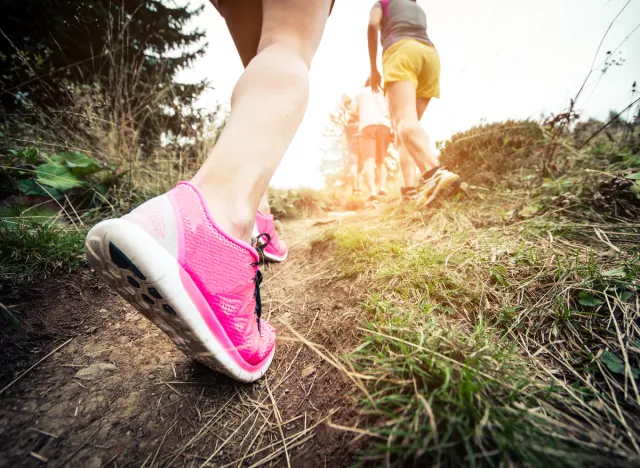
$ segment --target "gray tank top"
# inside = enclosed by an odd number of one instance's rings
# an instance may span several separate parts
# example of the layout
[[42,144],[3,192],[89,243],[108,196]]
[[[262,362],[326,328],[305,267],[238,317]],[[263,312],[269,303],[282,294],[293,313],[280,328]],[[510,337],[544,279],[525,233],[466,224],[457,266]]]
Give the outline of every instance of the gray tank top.
[[383,50],[386,50],[398,41],[405,39],[414,39],[425,43],[434,46],[427,34],[427,21],[425,13],[422,9],[415,1],[409,0],[383,0],[378,2],[373,6],[383,9],[383,15],[381,33],[381,41]]

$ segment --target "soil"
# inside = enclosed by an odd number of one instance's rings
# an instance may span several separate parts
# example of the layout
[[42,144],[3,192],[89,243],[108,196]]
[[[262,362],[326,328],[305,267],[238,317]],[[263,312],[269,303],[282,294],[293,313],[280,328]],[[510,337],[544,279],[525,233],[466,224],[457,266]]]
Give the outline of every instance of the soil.
[[348,284],[337,280],[332,263],[323,249],[312,249],[312,241],[339,222],[350,222],[343,218],[285,222],[282,237],[290,243],[290,256],[283,264],[265,266],[263,287],[264,317],[275,325],[279,334],[275,359],[265,378],[253,384],[239,384],[190,360],[160,331],[100,281],[89,269],[78,270],[66,276],[50,278],[23,291],[4,292],[0,301],[18,311],[19,329],[5,324],[0,331],[0,466],[160,467],[231,466],[347,466],[353,462],[361,440],[333,425],[352,426],[357,418],[355,393],[347,377],[294,335],[291,330],[334,353],[346,352],[356,344],[355,321],[359,313],[357,297]]

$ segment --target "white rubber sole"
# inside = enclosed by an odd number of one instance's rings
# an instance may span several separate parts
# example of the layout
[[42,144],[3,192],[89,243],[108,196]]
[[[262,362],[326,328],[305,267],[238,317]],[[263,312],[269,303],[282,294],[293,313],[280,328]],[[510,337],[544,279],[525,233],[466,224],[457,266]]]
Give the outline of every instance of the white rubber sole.
[[185,289],[180,278],[180,264],[144,230],[132,222],[122,219],[113,219],[101,222],[89,231],[85,245],[88,262],[103,279],[122,297],[169,336],[182,352],[207,366],[242,382],[252,382],[262,377],[269,367],[275,352],[271,352],[257,372],[249,372],[238,365],[212,333]]
[[453,174],[441,181],[435,186],[431,192],[420,191],[418,198],[420,204],[424,207],[429,207],[436,208],[444,201],[449,198],[454,196],[458,193],[466,194],[468,190],[467,182],[463,182],[459,176]]

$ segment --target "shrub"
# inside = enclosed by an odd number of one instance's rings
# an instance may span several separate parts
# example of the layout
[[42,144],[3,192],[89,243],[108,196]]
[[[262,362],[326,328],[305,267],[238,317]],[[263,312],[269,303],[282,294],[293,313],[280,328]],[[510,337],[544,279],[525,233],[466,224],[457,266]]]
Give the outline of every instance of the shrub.
[[476,126],[466,131],[454,134],[450,140],[441,145],[440,161],[442,165],[457,173],[470,183],[481,185],[493,185],[505,174],[522,167],[534,167],[542,162],[543,131],[538,123],[531,121],[510,121]]

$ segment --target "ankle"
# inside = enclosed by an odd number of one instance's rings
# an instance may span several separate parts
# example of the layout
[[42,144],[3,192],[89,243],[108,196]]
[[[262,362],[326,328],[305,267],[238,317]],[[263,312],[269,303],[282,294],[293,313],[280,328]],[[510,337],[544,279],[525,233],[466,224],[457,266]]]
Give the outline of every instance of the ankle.
[[232,197],[227,193],[221,193],[203,186],[196,183],[203,195],[208,209],[216,225],[228,236],[250,243],[255,220],[256,210],[249,201],[243,201]]
[[260,200],[260,203],[258,209],[258,211],[264,215],[270,215],[271,213],[270,207],[267,200],[266,202],[264,198]]
[[428,170],[423,173],[421,177],[422,181],[426,181],[432,177],[440,168],[440,166],[435,166]]

